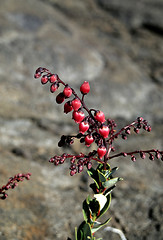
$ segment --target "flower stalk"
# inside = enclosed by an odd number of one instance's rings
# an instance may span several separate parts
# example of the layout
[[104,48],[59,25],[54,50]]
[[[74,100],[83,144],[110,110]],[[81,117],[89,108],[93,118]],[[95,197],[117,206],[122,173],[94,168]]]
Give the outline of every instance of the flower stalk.
[[[86,147],[94,146],[94,150],[89,152],[89,154],[82,153],[76,154],[70,154],[64,153],[60,156],[55,155],[48,161],[56,166],[63,163],[68,159],[70,163],[69,171],[70,169],[70,175],[72,176],[83,171],[85,166],[88,174],[91,178],[95,182],[89,185],[93,192],[93,198],[89,194],[83,203],[83,214],[84,220],[75,231],[75,240],[96,240],[94,233],[110,221],[110,218],[101,224],[98,220],[109,208],[111,201],[111,194],[117,183],[123,179],[119,177],[112,177],[118,168],[112,168],[107,162],[115,158],[122,157],[130,157],[132,161],[136,161],[136,155],[143,159],[147,156],[150,160],[159,159],[163,160],[163,151],[154,149],[146,150],[136,150],[129,152],[112,153],[116,151],[114,144],[114,141],[120,137],[124,140],[127,140],[129,135],[134,132],[137,134],[142,130],[149,132],[152,130],[146,119],[145,121],[141,116],[131,123],[125,126],[118,131],[116,129],[117,125],[114,120],[109,118],[107,119],[102,111],[87,107],[85,101],[85,96],[89,93],[90,89],[89,83],[85,81],[80,87],[81,97],[76,93],[74,89],[69,86],[59,78],[57,74],[52,74],[48,69],[40,67],[36,71],[34,76],[36,79],[41,77],[44,72],[46,79],[46,84],[49,80],[52,89],[53,83],[51,81],[52,76],[57,76],[55,79],[55,83],[58,89],[61,84],[65,89],[56,96],[56,102],[59,104],[65,102],[64,107],[64,111],[66,114],[73,111],[72,118],[79,126],[79,133],[76,135],[67,135],[69,136],[62,135],[57,146],[61,147],[73,144],[75,139],[79,139],[81,144],[85,144]],[[97,167],[93,167],[93,162],[96,162]],[[58,96],[61,98],[58,100]]]

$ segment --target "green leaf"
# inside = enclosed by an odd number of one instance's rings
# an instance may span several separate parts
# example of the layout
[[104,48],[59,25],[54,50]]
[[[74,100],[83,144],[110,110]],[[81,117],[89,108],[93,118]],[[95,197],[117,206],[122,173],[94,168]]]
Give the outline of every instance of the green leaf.
[[75,240],[84,240],[93,239],[91,228],[90,224],[85,222],[84,220],[79,227],[77,233],[77,239]]
[[113,186],[119,181],[124,180],[121,178],[118,177],[111,179],[103,183],[102,184],[104,188],[109,188]]
[[97,171],[95,169],[91,168],[92,169],[87,170],[89,176],[92,177],[98,189],[99,189],[99,183],[98,185],[99,181],[99,177]]
[[107,200],[106,204],[104,206],[101,210],[99,215],[98,218],[102,216],[109,208],[111,203],[111,194],[110,194],[106,196]]
[[107,179],[103,173],[102,173],[98,170],[97,170],[99,178],[100,183],[101,182],[105,182]]
[[97,191],[97,185],[94,183],[93,183],[89,185],[90,187],[90,189],[91,187],[93,191],[96,195]]
[[104,194],[100,193],[101,194],[95,194],[94,196],[99,203],[100,207],[100,212],[102,210],[106,203],[107,202],[107,198]]
[[111,169],[109,164],[107,162],[106,166],[106,170],[104,170],[104,164],[99,164],[97,168],[97,170],[98,170],[103,173],[107,170],[109,170],[110,172]]
[[89,204],[92,200],[92,199],[89,194],[88,197],[86,199],[87,204]]
[[109,219],[107,219],[104,223],[94,222],[94,225],[92,229],[92,233],[94,233],[102,227],[108,223],[111,219],[110,217]]
[[116,167],[112,169],[110,169],[112,170],[108,172],[106,176],[107,178],[112,177],[110,176],[120,168]]
[[86,222],[90,222],[90,212],[87,201],[85,199],[83,202],[83,215],[84,219]]
[[109,195],[116,186],[117,185],[115,185],[111,187],[106,190],[105,189],[104,195],[107,196]]
[[94,198],[94,200],[93,198],[89,205],[90,211],[91,209],[91,213],[93,220],[95,218],[96,219],[100,209],[100,205],[98,201]]

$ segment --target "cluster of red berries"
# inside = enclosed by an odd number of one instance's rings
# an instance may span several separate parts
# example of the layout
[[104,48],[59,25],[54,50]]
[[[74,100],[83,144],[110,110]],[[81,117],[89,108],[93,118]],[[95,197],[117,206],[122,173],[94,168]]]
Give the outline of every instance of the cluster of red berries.
[[85,144],[88,148],[94,142],[97,146],[97,150],[93,150],[93,152],[90,152],[88,156],[82,153],[78,155],[70,155],[65,153],[61,156],[55,156],[49,160],[56,165],[61,164],[68,158],[70,158],[70,174],[73,175],[78,172],[82,171],[84,166],[87,166],[88,170],[91,166],[91,160],[94,160],[98,162],[102,163],[106,166],[107,161],[112,158],[120,156],[130,156],[132,161],[137,160],[134,154],[139,153],[141,158],[145,158],[147,153],[152,161],[154,158],[153,152],[156,158],[161,158],[163,152],[156,150],[140,151],[136,151],[128,153],[121,153],[110,156],[110,152],[114,152],[116,150],[112,145],[114,140],[121,136],[125,140],[127,139],[127,135],[131,135],[131,128],[135,133],[139,133],[140,129],[143,129],[149,132],[151,131],[151,127],[146,120],[145,121],[142,117],[138,117],[137,120],[126,126],[119,131],[117,133],[115,129],[116,125],[113,119],[106,119],[104,114],[102,111],[93,109],[88,109],[85,103],[84,98],[90,91],[90,87],[89,82],[85,81],[80,87],[81,98],[68,84],[66,84],[62,81],[57,74],[52,74],[48,69],[39,67],[34,74],[35,78],[41,78],[41,83],[45,84],[50,81],[50,90],[53,94],[62,84],[63,89],[56,97],[56,101],[59,105],[64,102],[64,113],[68,113],[72,111],[72,119],[78,124],[79,128],[79,133],[74,136],[67,136],[63,135],[58,143],[58,146],[61,147],[67,144],[73,144],[74,139],[80,139],[80,142]]
[[18,182],[22,182],[24,179],[29,180],[31,175],[31,173],[25,173],[27,174],[20,173],[14,176],[15,177],[10,177],[8,182],[7,184],[2,186],[0,189],[0,199],[4,200],[5,199],[7,198],[8,194],[6,192],[7,190],[12,189],[13,189],[18,186]]
[[[107,151],[105,140],[109,136],[110,130],[108,125],[104,124],[106,121],[104,113],[102,111],[91,109],[93,110],[88,110],[84,102],[84,96],[89,93],[90,89],[89,82],[85,81],[80,87],[80,91],[82,95],[81,99],[70,86],[66,84],[61,80],[57,74],[53,74],[45,68],[38,68],[34,76],[37,78],[41,77],[41,84],[45,84],[50,81],[51,85],[50,88],[51,92],[55,92],[59,87],[61,83],[64,87],[63,91],[59,93],[56,97],[56,103],[60,104],[67,100],[64,105],[64,113],[68,113],[72,111],[72,117],[75,122],[79,125],[79,131],[80,133],[77,138],[81,138],[81,142],[85,142],[85,144],[88,148],[94,141],[98,146],[97,153],[99,158],[102,159],[105,155]],[[58,146],[63,146],[65,142],[69,144],[73,144],[73,137],[67,136],[69,137],[62,136],[59,142]],[[68,99],[73,96],[74,96],[72,100]],[[87,112],[87,116],[86,117],[85,112]],[[43,72],[45,74],[42,76]],[[94,112],[94,114],[91,113]]]

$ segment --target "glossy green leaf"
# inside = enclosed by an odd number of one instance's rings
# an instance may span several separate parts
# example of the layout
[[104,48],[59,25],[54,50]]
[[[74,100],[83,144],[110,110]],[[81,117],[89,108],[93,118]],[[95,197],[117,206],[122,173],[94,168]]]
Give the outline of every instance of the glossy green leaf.
[[102,227],[108,223],[111,219],[110,217],[109,219],[108,219],[103,223],[98,222],[94,222],[94,225],[92,229],[92,233],[94,233]]
[[106,204],[104,206],[101,210],[99,216],[100,217],[109,209],[111,202],[111,194],[110,194],[106,196],[107,200]]
[[83,212],[83,215],[84,219],[86,222],[90,222],[90,212],[87,201],[85,200],[84,199],[83,206],[83,210],[82,208]]
[[106,176],[108,178],[112,176],[112,174],[114,174],[118,169],[118,167],[114,167],[116,168],[110,169],[112,170],[108,172]]
[[103,207],[104,207],[107,201],[107,198],[104,194],[100,193],[101,194],[95,194],[94,196],[99,203],[100,207],[100,211],[101,211]]
[[92,218],[96,218],[98,214],[100,209],[100,205],[98,201],[94,198],[94,200],[93,198],[89,205],[90,211],[91,209],[91,214]]
[[105,182],[107,180],[104,174],[102,173],[98,170],[97,170],[99,178],[99,182]]
[[96,195],[97,192],[97,185],[95,183],[91,183],[93,184],[90,184],[90,187]]
[[109,188],[113,186],[119,181],[124,180],[121,178],[118,177],[111,179],[103,183],[102,184],[104,188]]
[[104,196],[108,196],[116,186],[117,185],[115,185],[111,187],[107,189],[106,189],[104,194],[106,195]]
[[104,171],[104,165],[103,164],[99,164],[97,168],[97,170],[98,170],[103,173],[107,170],[111,170],[110,165],[108,164],[106,164],[106,169]]
[[87,171],[90,177],[92,177],[98,189],[99,189],[99,183],[98,185],[99,181],[99,177],[97,171],[94,169],[92,168],[88,170]]
[[79,227],[77,233],[77,240],[84,240],[93,239],[91,228],[90,224],[85,222],[84,220]]

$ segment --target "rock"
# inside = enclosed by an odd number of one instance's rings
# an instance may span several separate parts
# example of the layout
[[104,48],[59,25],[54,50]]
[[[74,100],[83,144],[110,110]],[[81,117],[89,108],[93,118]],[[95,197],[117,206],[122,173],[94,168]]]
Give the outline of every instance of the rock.
[[107,11],[115,17],[119,19],[125,23],[125,25],[129,27],[129,28],[142,27],[146,28],[151,31],[162,35],[163,33],[163,22],[161,18],[162,14],[163,6],[163,2],[160,0],[152,1],[154,0],[145,1],[147,0],[142,0],[138,2],[135,2],[135,0],[126,0],[122,2],[123,1],[117,0],[113,1],[101,0],[97,0],[98,5],[104,9],[106,11]]
[[[126,143],[123,139],[116,140],[116,151],[131,151],[137,149],[162,149],[163,115],[163,100],[162,69],[163,43],[162,34],[163,30],[162,11],[163,5],[161,0],[121,1],[89,0],[85,1],[31,0],[6,0],[1,2],[0,15],[0,52],[1,56],[0,73],[0,150],[1,154],[0,169],[0,185],[6,184],[8,178],[19,172],[32,172],[31,180],[21,183],[16,190],[10,190],[8,200],[1,201],[0,212],[0,239],[6,240],[21,239],[54,239],[58,240],[73,236],[75,226],[79,225],[83,218],[81,210],[83,200],[88,193],[89,182],[85,174],[69,177],[69,163],[56,167],[47,162],[51,156],[65,152],[81,152],[81,146],[78,141],[70,148],[58,148],[58,142],[62,134],[76,134],[78,127],[71,119],[71,113],[63,115],[63,106],[56,105],[55,101],[56,93],[50,93],[49,86],[41,86],[39,80],[33,79],[34,72],[39,65],[48,68],[76,90],[85,80],[90,82],[91,92],[85,97],[88,107],[103,110],[108,118],[114,118],[120,128],[142,115],[152,126],[152,133],[143,132],[139,135],[131,135]],[[143,160],[138,157],[136,163],[131,162],[129,158],[124,157],[111,163],[112,167],[120,166],[118,174],[126,180],[118,184],[113,194],[111,208],[107,215],[108,218],[112,216],[112,220],[108,225],[121,229],[129,240],[140,239],[156,239],[161,240],[162,222],[162,166],[159,160],[152,162],[147,158]],[[100,231],[96,236],[112,239],[119,239],[116,234]]]

